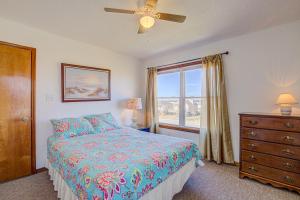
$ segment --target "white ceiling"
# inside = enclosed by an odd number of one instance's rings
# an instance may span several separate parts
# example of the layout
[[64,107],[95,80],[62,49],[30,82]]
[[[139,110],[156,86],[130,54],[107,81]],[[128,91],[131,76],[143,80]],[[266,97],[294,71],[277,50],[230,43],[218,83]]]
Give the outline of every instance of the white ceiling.
[[184,24],[180,24],[164,21],[160,21],[150,30],[146,34],[137,35],[138,23],[138,17],[131,15],[105,13],[102,7],[112,7],[129,9],[138,7],[138,0],[0,0],[0,17],[5,18],[19,22],[57,34],[77,40],[96,45],[139,58],[145,58],[156,54],[165,51],[195,43],[205,43],[259,30],[272,26],[294,21],[300,19],[300,0],[159,0],[157,9],[162,12],[167,12],[177,14],[187,15],[187,19]]

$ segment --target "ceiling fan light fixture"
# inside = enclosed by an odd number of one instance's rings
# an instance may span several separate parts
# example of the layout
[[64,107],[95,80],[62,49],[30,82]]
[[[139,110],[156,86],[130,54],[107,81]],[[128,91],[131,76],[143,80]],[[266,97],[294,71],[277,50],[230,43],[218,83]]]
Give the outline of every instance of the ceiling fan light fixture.
[[145,28],[151,28],[155,23],[155,19],[152,17],[147,15],[140,18],[140,24]]
[[140,34],[144,33],[148,29],[152,27],[153,27],[156,22],[156,20],[161,20],[179,23],[183,23],[186,19],[186,16],[182,15],[158,12],[156,9],[157,4],[158,0],[143,0],[144,4],[144,6],[140,6],[140,7],[136,9],[132,9],[128,10],[129,9],[109,8],[105,7],[104,10],[107,12],[113,13],[130,14],[140,16],[139,19],[139,23],[138,32],[136,33]]

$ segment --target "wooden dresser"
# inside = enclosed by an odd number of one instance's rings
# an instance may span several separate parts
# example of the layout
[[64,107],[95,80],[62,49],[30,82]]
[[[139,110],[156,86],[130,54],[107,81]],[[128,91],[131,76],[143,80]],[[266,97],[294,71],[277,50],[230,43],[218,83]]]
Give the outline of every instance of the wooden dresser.
[[300,194],[300,116],[282,116],[278,115],[241,113],[240,116],[240,170],[239,174],[240,178],[248,177],[259,181],[266,184],[270,184],[276,187],[287,188],[287,189],[296,191]]

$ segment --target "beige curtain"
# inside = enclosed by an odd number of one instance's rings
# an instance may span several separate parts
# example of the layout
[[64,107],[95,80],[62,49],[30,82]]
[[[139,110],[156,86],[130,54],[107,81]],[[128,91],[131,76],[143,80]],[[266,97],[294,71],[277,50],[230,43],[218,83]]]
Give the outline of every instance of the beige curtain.
[[158,128],[157,101],[157,69],[153,67],[152,68],[148,68],[147,79],[146,97],[145,106],[145,125],[148,127],[150,127],[150,131],[154,133],[156,133],[158,132]]
[[219,164],[223,163],[234,163],[232,144],[231,136],[228,113],[227,100],[225,85],[225,79],[223,70],[222,55],[215,55],[213,56],[209,56],[202,59],[203,71],[203,78],[202,91],[203,99],[201,109],[201,116],[200,143],[200,147],[204,157],[208,160],[215,161]]

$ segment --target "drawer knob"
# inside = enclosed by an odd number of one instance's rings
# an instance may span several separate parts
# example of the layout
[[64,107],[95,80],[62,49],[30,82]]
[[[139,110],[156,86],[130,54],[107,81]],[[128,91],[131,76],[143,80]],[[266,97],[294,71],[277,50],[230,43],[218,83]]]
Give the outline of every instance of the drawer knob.
[[250,136],[255,137],[256,135],[257,134],[253,131],[251,131],[247,134]]
[[295,153],[289,149],[284,149],[281,151],[285,154],[290,155],[294,155]]
[[252,160],[256,160],[255,156],[253,155],[252,155],[248,157],[250,158],[248,159]]
[[258,121],[254,120],[249,120],[249,123],[252,125],[257,125],[258,123]]
[[294,128],[294,125],[289,122],[288,122],[284,124],[286,126],[284,127],[290,128]]
[[285,168],[292,169],[290,168],[294,168],[294,166],[290,163],[286,162],[288,163],[285,163],[283,164]]
[[294,181],[290,176],[286,176],[285,175],[284,180],[290,183],[293,183]]
[[257,169],[253,166],[247,168],[249,169],[249,170],[253,172],[257,172]]
[[249,144],[247,145],[251,148],[255,148],[257,146],[254,144]]
[[294,137],[288,136],[284,136],[281,138],[285,141],[290,142],[292,142],[296,139]]

